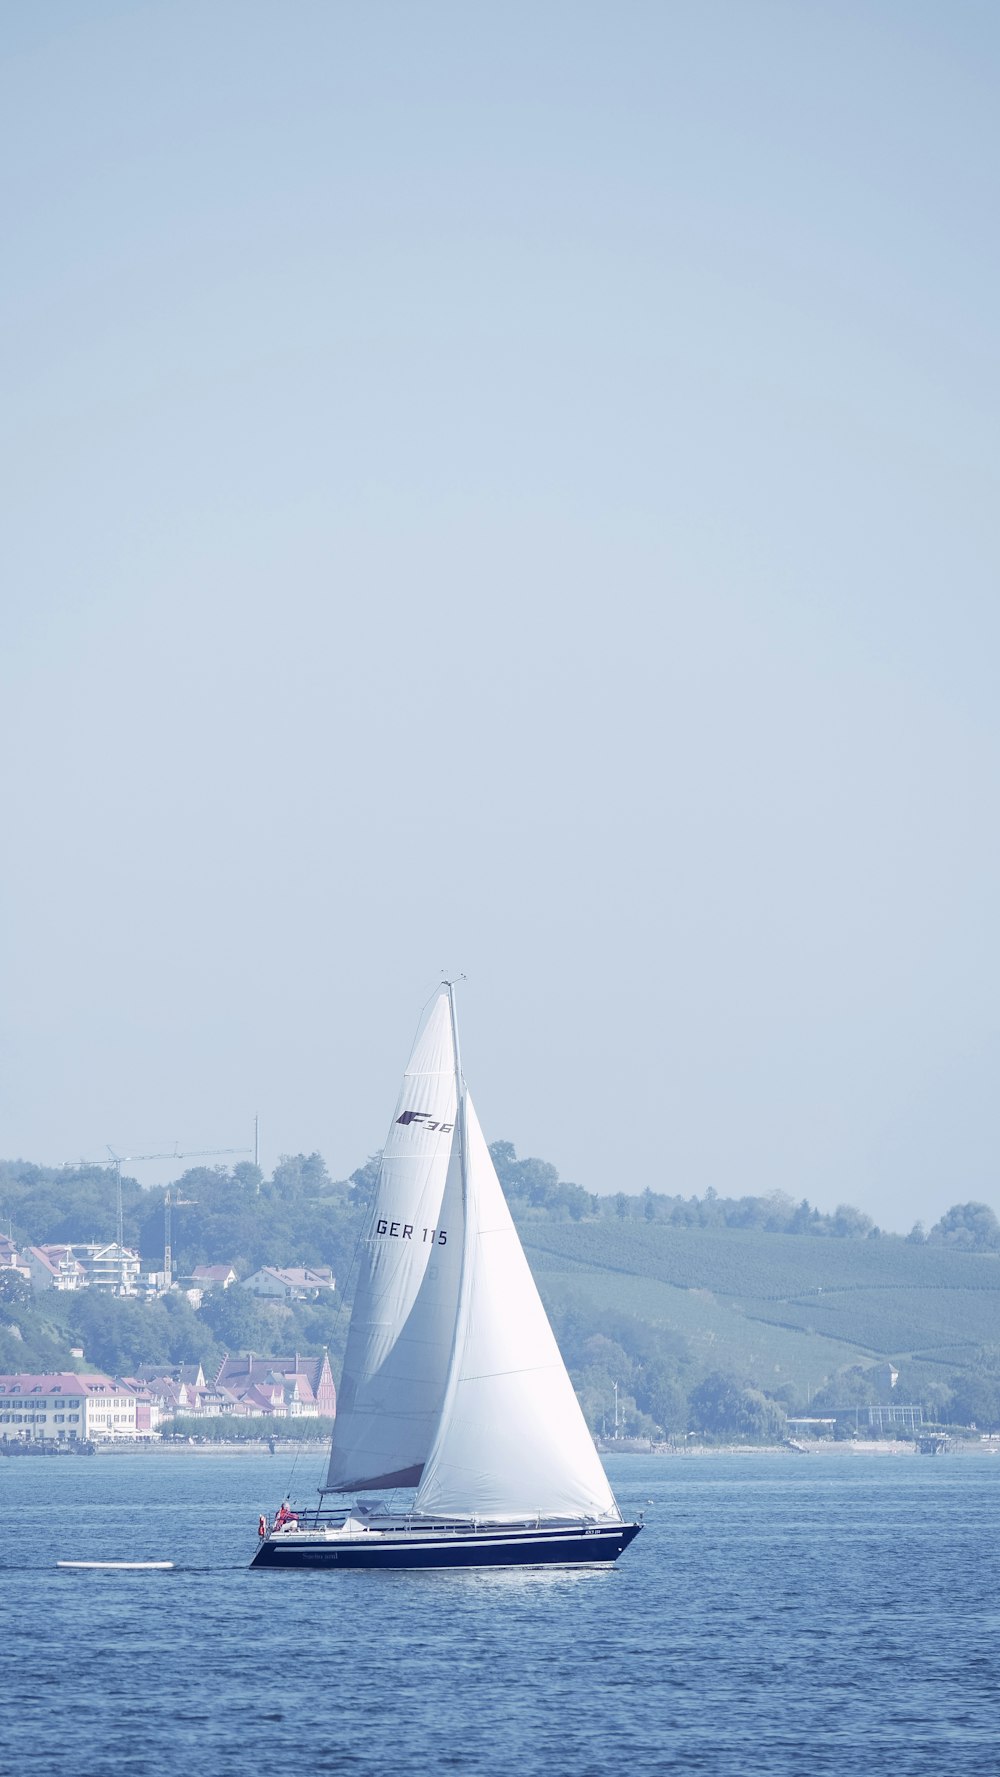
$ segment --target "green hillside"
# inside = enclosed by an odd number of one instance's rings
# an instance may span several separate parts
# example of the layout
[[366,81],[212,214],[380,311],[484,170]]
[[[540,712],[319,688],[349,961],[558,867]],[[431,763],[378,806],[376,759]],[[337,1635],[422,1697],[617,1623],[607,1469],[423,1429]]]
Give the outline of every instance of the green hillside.
[[[869,1216],[844,1204],[828,1214],[782,1196],[686,1198],[644,1191],[601,1198],[562,1180],[549,1161],[518,1158],[512,1143],[499,1141],[490,1149],[588,1420],[595,1430],[617,1422],[636,1435],[699,1433],[767,1439],[781,1434],[784,1418],[814,1402],[827,1407],[883,1402],[889,1385],[884,1359],[899,1369],[898,1393],[946,1423],[1000,1427],[1000,1221],[984,1203],[955,1204],[926,1235],[918,1227],[906,1238],[880,1234]],[[86,1363],[124,1375],[141,1363],[217,1365],[224,1350],[329,1350],[338,1380],[359,1253],[380,1168],[376,1155],[344,1181],[331,1180],[319,1154],[284,1156],[270,1178],[249,1164],[188,1170],[175,1184],[184,1205],[175,1229],[175,1274],[183,1280],[199,1264],[229,1263],[244,1280],[261,1265],[328,1264],[338,1283],[327,1303],[267,1304],[240,1287],[208,1292],[197,1309],[180,1290],[143,1301],[88,1291],[36,1294],[10,1269],[0,1275],[0,1367],[63,1367],[82,1348]],[[0,1213],[17,1245],[113,1237],[116,1180],[102,1167],[54,1168],[0,1161]],[[122,1179],[124,1239],[155,1264],[163,1244],[163,1196]]]
[[709,1229],[604,1221],[600,1223],[527,1223],[521,1235],[544,1296],[556,1315],[574,1305],[626,1312],[685,1338],[697,1368],[731,1370],[770,1390],[789,1384],[804,1399],[841,1369],[882,1359],[914,1360],[929,1374],[951,1372],[980,1347],[1000,1342],[1000,1260],[997,1256],[890,1239],[839,1241],[725,1228]]

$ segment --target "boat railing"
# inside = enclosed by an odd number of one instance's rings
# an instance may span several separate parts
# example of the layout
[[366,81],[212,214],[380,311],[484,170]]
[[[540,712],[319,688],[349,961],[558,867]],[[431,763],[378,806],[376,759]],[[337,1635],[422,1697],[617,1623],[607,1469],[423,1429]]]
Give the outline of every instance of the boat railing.
[[[366,1529],[434,1536],[490,1535],[547,1530],[555,1532],[580,1530],[582,1520],[568,1517],[526,1516],[522,1519],[502,1521],[476,1518],[432,1518],[409,1512],[394,1513],[355,1506],[339,1508],[319,1508],[298,1513],[298,1528],[306,1530],[342,1529],[352,1517],[360,1521]],[[613,1523],[587,1522],[588,1529],[614,1528]]]

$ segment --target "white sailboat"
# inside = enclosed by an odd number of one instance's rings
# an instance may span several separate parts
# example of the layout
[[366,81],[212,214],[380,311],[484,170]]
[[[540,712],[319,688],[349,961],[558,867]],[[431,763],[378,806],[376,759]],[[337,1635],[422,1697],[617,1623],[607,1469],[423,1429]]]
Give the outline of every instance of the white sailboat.
[[[462,1074],[454,986],[445,982],[431,1005],[407,1066],[368,1216],[327,1475],[319,1510],[263,1521],[254,1566],[420,1567],[596,1563],[614,1561],[641,1528],[623,1520],[584,1419],[520,1243]],[[399,1489],[414,1490],[400,1510],[357,1496]]]

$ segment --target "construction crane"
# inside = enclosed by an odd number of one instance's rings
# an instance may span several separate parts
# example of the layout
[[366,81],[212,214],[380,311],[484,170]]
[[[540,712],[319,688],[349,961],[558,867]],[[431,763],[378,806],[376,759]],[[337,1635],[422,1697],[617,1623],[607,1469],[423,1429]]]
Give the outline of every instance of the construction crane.
[[172,1283],[172,1208],[193,1206],[196,1200],[189,1199],[178,1196],[172,1198],[171,1192],[172,1188],[168,1185],[164,1200],[164,1260],[163,1267],[165,1289],[170,1290]]
[[[253,1152],[251,1148],[232,1148],[196,1151],[180,1151],[176,1143],[173,1151],[144,1154],[119,1154],[107,1143],[107,1150],[110,1160],[84,1160],[66,1163],[84,1166],[113,1166],[116,1180],[116,1239],[120,1252],[124,1245],[123,1224],[122,1165],[128,1163],[167,1159],[180,1159],[243,1155]],[[168,1274],[166,1287],[170,1287],[170,1202],[168,1190],[165,1206],[165,1270]],[[180,1206],[180,1199],[174,1199],[174,1206]]]

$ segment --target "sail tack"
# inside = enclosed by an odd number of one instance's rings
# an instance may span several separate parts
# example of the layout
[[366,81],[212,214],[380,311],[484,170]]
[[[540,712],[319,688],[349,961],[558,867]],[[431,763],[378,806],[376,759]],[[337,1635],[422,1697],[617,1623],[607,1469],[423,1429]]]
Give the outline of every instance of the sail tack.
[[418,1482],[440,1419],[457,1312],[463,1242],[461,1167],[456,1125],[457,1101],[454,1049],[447,995],[440,995],[434,1002],[413,1049],[385,1148],[364,1238],[326,1487],[343,1492],[380,1486],[413,1486]]

